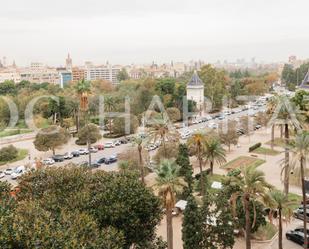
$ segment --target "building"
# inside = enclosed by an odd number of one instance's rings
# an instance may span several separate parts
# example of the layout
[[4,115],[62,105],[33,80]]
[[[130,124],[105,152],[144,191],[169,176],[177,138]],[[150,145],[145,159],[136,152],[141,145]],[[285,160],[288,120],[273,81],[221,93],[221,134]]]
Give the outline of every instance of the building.
[[77,82],[85,78],[86,78],[86,73],[85,69],[77,67],[73,67],[72,70],[72,82],[76,83]]
[[56,70],[57,69],[38,66],[36,64],[33,68],[33,64],[31,64],[31,68],[25,68],[20,71],[21,80],[25,80],[30,82],[33,83],[45,83],[43,82],[54,84],[59,84],[60,80],[59,72]]
[[19,72],[15,70],[7,70],[3,71],[0,71],[0,83],[2,83],[6,81],[15,81],[13,82],[17,83],[21,81],[21,76]]
[[90,81],[99,80],[106,80],[111,82],[114,84],[115,84],[119,83],[117,77],[117,76],[120,71],[122,67],[120,66],[114,66],[107,64],[108,65],[95,66],[89,63],[86,65],[85,74],[85,79]]
[[58,69],[59,77],[59,84],[61,88],[65,87],[67,85],[72,82],[72,73],[69,71],[65,69]]
[[70,56],[70,54],[68,54],[68,56],[66,60],[66,70],[68,71],[72,71],[72,60]]
[[195,102],[200,115],[202,115],[204,110],[204,84],[199,77],[196,71],[194,71],[194,73],[190,81],[187,85],[187,100],[191,100]]

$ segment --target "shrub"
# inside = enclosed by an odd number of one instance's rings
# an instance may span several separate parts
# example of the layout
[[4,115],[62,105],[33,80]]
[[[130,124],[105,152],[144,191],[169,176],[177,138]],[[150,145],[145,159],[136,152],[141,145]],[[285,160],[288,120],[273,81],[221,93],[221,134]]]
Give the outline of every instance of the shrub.
[[252,145],[254,146],[249,147],[249,152],[251,152],[255,150],[260,147],[261,147],[262,144],[261,143],[257,143],[257,144]]
[[17,158],[18,154],[18,152],[17,148],[12,145],[9,145],[11,146],[3,147],[0,151],[0,162],[10,161]]

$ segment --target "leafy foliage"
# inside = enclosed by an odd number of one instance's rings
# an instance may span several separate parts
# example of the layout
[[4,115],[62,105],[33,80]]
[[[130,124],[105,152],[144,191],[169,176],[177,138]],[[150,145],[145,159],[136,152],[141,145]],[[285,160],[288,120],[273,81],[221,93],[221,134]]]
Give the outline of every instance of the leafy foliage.
[[0,162],[10,161],[16,158],[17,158],[18,154],[18,152],[17,148],[12,145],[9,145],[9,146],[1,148],[0,151]]

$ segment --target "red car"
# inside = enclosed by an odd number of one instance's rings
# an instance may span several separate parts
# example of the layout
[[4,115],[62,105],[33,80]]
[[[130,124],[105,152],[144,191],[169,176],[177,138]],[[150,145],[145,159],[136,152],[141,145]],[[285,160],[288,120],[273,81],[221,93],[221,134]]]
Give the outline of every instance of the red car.
[[104,145],[100,144],[96,145],[94,147],[99,150],[104,150]]

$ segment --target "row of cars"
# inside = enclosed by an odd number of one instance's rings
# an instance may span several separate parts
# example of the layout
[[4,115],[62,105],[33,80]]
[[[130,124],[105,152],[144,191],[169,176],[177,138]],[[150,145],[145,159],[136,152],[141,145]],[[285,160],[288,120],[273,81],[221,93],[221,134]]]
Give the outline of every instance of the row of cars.
[[113,148],[122,144],[124,144],[128,143],[128,140],[126,139],[120,139],[122,140],[118,140],[107,142],[104,144],[98,144],[94,146],[89,148],[80,148],[80,149],[65,153],[66,154],[60,155],[55,155],[49,158],[44,159],[42,162],[45,165],[52,165],[57,162],[62,162],[66,160],[69,160],[75,157],[78,157],[82,155],[87,155],[90,153],[96,153],[101,150],[103,150],[107,148]]
[[25,168],[25,166],[19,166],[13,169],[9,168],[8,168],[3,171],[0,171],[0,179],[4,178],[4,177],[8,176],[13,180],[15,180],[23,174],[31,170],[32,169]]

